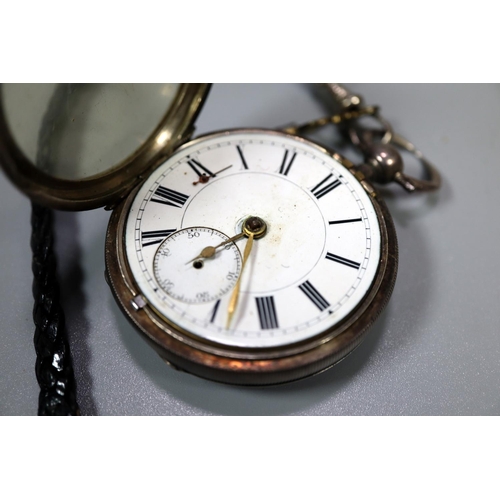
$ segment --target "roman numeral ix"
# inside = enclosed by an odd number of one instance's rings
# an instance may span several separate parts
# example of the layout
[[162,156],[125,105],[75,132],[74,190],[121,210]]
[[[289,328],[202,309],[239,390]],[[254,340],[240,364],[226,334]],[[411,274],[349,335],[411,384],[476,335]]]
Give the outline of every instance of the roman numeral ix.
[[332,179],[333,174],[330,174],[325,178],[317,185],[311,189],[312,192],[318,199],[327,194],[341,184],[340,180],[337,179],[330,183],[325,186],[323,186],[331,177]]
[[327,309],[330,305],[328,301],[323,297],[309,281],[305,281],[303,284],[299,285],[299,289],[317,306],[320,311]]
[[273,296],[269,296],[265,297],[256,297],[256,301],[260,324],[262,329],[271,329],[278,328],[278,322],[275,304]]
[[150,201],[154,202],[169,205],[174,207],[181,208],[185,203],[190,196],[169,189],[162,186],[159,186]]
[[[149,231],[143,231],[141,234],[142,246],[144,247],[161,243],[164,239],[177,230],[178,229],[165,229],[167,230]],[[146,242],[143,240],[152,240]]]
[[326,259],[340,263],[353,268],[358,270],[361,264],[345,258],[339,256],[328,252],[325,257]]

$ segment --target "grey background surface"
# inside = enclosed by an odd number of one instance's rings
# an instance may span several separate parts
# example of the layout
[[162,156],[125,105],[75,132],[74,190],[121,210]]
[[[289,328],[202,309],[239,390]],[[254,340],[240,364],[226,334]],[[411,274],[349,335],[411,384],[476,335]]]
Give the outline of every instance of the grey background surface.
[[[323,374],[284,386],[254,389],[220,385],[168,368],[144,342],[122,316],[104,280],[104,241],[109,213],[101,209],[83,213],[56,213],[60,276],[78,385],[78,400],[84,415],[498,415],[500,411],[500,283],[499,252],[500,236],[498,187],[500,183],[500,85],[350,84],[350,88],[363,94],[368,104],[378,104],[395,129],[416,144],[443,174],[443,187],[439,193],[412,197],[397,189],[388,190],[385,197],[395,221],[400,251],[399,275],[391,301],[362,344],[351,356]],[[30,246],[30,203],[0,173],[0,272],[0,415],[36,415],[38,392],[34,369]],[[292,122],[302,122],[324,115],[326,111],[307,86],[295,84],[225,84],[215,85],[197,123],[197,134],[230,127],[276,127]],[[335,134],[322,133],[320,139],[335,148]]]

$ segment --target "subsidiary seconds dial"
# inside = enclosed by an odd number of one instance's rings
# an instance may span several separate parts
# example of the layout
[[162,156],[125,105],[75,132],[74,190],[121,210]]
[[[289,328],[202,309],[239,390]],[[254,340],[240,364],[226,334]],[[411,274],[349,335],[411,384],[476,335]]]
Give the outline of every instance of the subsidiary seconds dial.
[[[233,288],[239,276],[241,269],[241,257],[237,246],[231,242],[226,244],[229,238],[225,235],[214,229],[203,227],[185,228],[174,233],[164,240],[158,249],[154,258],[153,268],[156,281],[166,294],[173,299],[190,304],[197,304],[216,301]],[[197,255],[194,251],[196,248],[214,250]],[[188,261],[187,256],[196,256]]]
[[[130,206],[125,229],[125,249],[132,275],[146,301],[173,328],[209,343],[250,349],[273,348],[295,344],[331,331],[357,310],[375,281],[381,253],[381,239],[378,218],[370,197],[355,176],[334,157],[315,145],[299,138],[266,131],[233,131],[204,137],[185,145],[152,173],[139,190]],[[262,220],[268,230],[254,237],[244,231],[245,221],[253,217]],[[234,235],[242,235],[212,256],[199,256],[204,248],[216,246]]]

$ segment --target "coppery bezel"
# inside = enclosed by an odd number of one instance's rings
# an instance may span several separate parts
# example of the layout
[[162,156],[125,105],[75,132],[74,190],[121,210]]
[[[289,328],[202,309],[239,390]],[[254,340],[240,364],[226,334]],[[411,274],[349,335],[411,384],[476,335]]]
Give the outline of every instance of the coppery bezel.
[[[178,368],[204,378],[226,383],[245,385],[264,385],[284,383],[318,373],[334,365],[355,349],[363,339],[366,332],[387,304],[393,289],[397,272],[398,256],[397,239],[392,219],[385,204],[370,184],[362,179],[361,184],[368,193],[375,209],[381,232],[381,257],[373,284],[356,309],[340,323],[307,340],[281,347],[257,349],[244,349],[207,342],[181,329],[160,315],[149,304],[138,310],[133,306],[132,299],[142,293],[132,276],[126,257],[124,231],[129,209],[137,190],[130,194],[113,212],[108,227],[106,242],[106,270],[109,284],[116,300],[127,317],[145,338],[166,361]],[[185,144],[181,149],[214,136],[222,136],[237,132],[264,132],[269,134],[287,136],[308,144],[339,161],[349,169],[353,168],[352,163],[337,153],[301,137],[273,130],[257,129],[234,129],[207,134]]]
[[[17,145],[9,130],[4,113],[0,86],[0,165],[11,180],[21,191],[37,203],[52,208],[75,211],[92,209],[116,203],[128,193],[142,179],[146,177],[158,159],[169,155],[180,143],[191,135],[194,122],[210,89],[210,84],[202,84],[182,83],[172,104],[156,128],[144,143],[131,155],[102,174],[76,181],[60,179],[46,174],[36,167],[24,154]],[[165,142],[155,140],[162,134],[171,138]]]

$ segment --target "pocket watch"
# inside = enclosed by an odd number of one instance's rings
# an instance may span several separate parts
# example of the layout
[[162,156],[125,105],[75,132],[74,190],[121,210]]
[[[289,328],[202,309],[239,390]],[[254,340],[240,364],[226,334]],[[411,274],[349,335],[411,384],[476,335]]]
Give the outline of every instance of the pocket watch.
[[[10,179],[35,201],[51,207],[74,210],[106,206],[112,209],[105,245],[106,279],[120,308],[146,341],[173,367],[214,381],[245,385],[264,385],[288,382],[319,373],[343,359],[358,346],[389,300],[396,279],[398,258],[396,233],[390,214],[372,182],[397,182],[409,191],[437,189],[440,175],[409,142],[392,132],[390,125],[379,116],[377,107],[364,107],[361,99],[335,83],[326,87],[339,105],[339,113],[301,127],[291,126],[281,130],[237,129],[219,131],[192,139],[194,121],[210,88],[205,84],[160,85],[152,86],[4,86],[0,116],[0,160]],[[338,123],[347,137],[364,153],[365,161],[357,166],[336,152],[303,136],[306,131],[330,123]],[[423,164],[429,178],[422,181],[405,176],[401,158],[394,146],[413,152]],[[382,130],[360,125],[362,115],[374,116],[382,125]],[[97,112],[89,104],[101,103]]]

